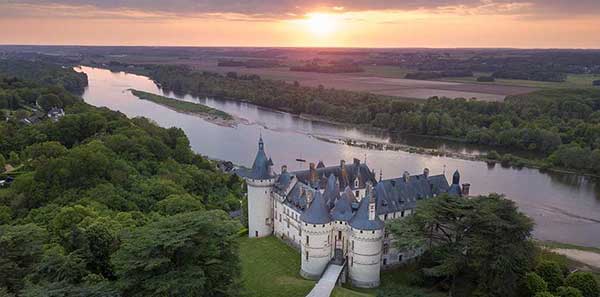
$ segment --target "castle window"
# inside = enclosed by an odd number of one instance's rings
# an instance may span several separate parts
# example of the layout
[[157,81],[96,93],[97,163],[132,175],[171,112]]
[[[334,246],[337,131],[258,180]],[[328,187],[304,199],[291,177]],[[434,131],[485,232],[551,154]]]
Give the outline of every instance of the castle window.
[[359,195],[359,191],[356,191],[355,195],[357,198],[361,195]]
[[354,251],[354,239],[352,242],[352,251]]
[[338,231],[338,240],[341,240],[342,239],[342,235],[341,231]]
[[398,259],[399,262],[402,262],[403,260],[403,254],[399,254]]
[[385,214],[384,216],[384,220],[387,220],[388,218],[388,214]]
[[306,244],[308,247],[309,243],[309,237],[307,234],[306,239]]
[[405,216],[405,212],[403,210],[401,213],[401,217],[404,217]]
[[306,261],[308,261],[309,257],[309,253],[310,252],[306,251],[305,255],[306,259],[305,257]]
[[383,245],[383,254],[386,255],[388,254],[389,250],[389,246],[387,243]]
[[383,265],[387,265],[387,259],[384,258],[383,261]]
[[388,238],[389,236],[389,232],[386,228],[384,235],[384,238]]

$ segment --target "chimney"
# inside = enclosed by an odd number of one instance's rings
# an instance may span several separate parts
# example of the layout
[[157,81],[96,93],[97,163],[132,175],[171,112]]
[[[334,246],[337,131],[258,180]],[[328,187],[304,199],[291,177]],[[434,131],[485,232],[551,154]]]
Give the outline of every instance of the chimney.
[[469,196],[470,188],[471,185],[468,183],[464,183],[466,184],[462,184],[462,192],[463,196]]
[[368,206],[369,214],[369,220],[375,220],[376,214],[375,207],[376,209],[375,202],[375,197],[371,182],[370,184],[369,182],[367,185],[367,196],[364,198],[368,199],[369,207]]
[[429,174],[429,170],[428,168],[424,168],[423,175],[425,178],[428,178]]
[[316,168],[315,163],[311,162],[309,165],[309,180],[311,184],[312,184],[316,183],[318,178]]
[[[313,198],[313,191],[306,191],[307,208],[311,205]],[[303,191],[305,191],[304,188]]]
[[281,172],[282,174],[287,172],[287,165],[283,165],[281,168]]

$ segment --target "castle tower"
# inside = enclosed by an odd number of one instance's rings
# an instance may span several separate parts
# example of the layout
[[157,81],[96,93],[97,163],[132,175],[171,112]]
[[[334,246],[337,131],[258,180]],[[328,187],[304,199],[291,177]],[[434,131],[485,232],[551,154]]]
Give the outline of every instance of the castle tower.
[[463,194],[460,184],[460,174],[458,170],[457,169],[453,175],[452,184],[451,184],[449,189],[448,190],[448,194],[451,196],[462,196]]
[[301,253],[301,269],[300,274],[304,277],[310,279],[318,279],[324,271],[332,257],[331,239],[332,227],[331,218],[323,196],[320,191],[316,190],[314,196],[308,208],[300,217],[301,232],[302,236]]
[[249,238],[270,236],[273,232],[273,203],[271,193],[276,178],[272,170],[273,162],[266,154],[264,150],[264,145],[262,137],[259,138],[258,151],[251,170],[245,178],[247,184],[248,214],[248,222]]
[[[379,286],[380,282],[380,271],[384,229],[384,224],[377,215],[376,210],[376,195],[381,193],[374,193],[371,183],[367,184],[366,196],[361,200],[359,208],[350,222],[350,241],[349,261],[348,265],[349,269],[349,278],[353,286],[364,288],[370,288]],[[377,188],[377,192],[384,191],[383,184],[379,183]]]
[[350,228],[348,223],[352,218],[353,214],[352,209],[352,205],[356,200],[356,199],[350,187],[346,187],[342,194],[335,203],[335,205],[331,211],[332,222],[333,226],[334,261],[338,262],[342,262],[347,259],[350,241],[349,236],[349,232]]

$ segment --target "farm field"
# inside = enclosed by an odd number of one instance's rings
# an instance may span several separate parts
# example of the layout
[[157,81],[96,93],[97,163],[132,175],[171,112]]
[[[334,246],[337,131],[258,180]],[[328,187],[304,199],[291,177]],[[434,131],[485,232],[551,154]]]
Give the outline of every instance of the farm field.
[[481,85],[504,86],[518,86],[536,88],[542,89],[549,88],[593,88],[592,83],[595,80],[600,80],[600,75],[586,74],[568,74],[566,82],[548,82],[534,81],[510,79],[498,79],[494,82],[489,83],[483,82],[477,82],[476,80],[478,76],[488,76],[492,74],[488,73],[475,73],[474,77],[450,78],[443,79],[442,81],[464,83]]
[[499,85],[488,85],[472,83],[441,81],[412,80],[403,78],[407,70],[400,68],[385,66],[368,66],[363,73],[330,74],[307,72],[291,72],[287,67],[265,68],[223,67],[219,67],[213,62],[194,62],[193,67],[198,70],[222,73],[235,72],[242,74],[256,74],[266,79],[283,80],[290,82],[297,81],[302,85],[315,87],[321,85],[330,88],[342,89],[409,98],[426,99],[433,96],[442,96],[454,98],[462,97],[467,98],[475,98],[487,101],[502,101],[506,96],[533,92],[537,88],[512,85],[507,86]]

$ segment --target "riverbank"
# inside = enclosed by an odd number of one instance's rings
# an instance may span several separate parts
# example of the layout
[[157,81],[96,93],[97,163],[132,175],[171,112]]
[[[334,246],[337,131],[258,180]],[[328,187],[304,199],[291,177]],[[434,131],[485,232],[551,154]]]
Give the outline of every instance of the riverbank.
[[228,127],[235,127],[241,120],[225,112],[197,103],[188,102],[170,98],[134,89],[128,89],[132,94],[142,100],[150,101],[178,112],[199,116],[208,121],[215,124]]

